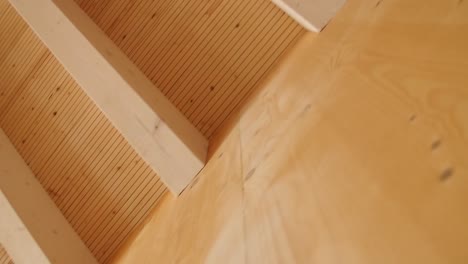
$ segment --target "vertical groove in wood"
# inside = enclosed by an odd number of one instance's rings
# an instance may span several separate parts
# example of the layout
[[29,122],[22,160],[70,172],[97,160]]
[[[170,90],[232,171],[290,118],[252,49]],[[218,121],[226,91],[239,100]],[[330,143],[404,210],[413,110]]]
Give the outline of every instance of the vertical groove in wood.
[[[14,263],[12,259],[10,257],[8,253],[2,245],[0,243],[0,264],[12,264]],[[2,8],[1,6],[0,8]]]
[[169,99],[208,139],[216,130],[253,90],[281,56],[305,30],[268,0],[253,1],[217,0],[200,1],[164,0],[160,1],[138,0],[133,1],[123,0],[75,0],[92,19],[123,51]]
[[75,230],[99,261],[104,264],[109,261],[118,248],[156,205],[166,190],[159,178],[131,147],[78,85],[5,0],[0,0],[0,59],[0,125],[50,196]]

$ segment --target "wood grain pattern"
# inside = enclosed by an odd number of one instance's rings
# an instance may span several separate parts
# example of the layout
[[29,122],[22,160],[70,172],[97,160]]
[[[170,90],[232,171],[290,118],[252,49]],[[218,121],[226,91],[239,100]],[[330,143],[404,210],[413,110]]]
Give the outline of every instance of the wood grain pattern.
[[75,0],[92,19],[153,82],[167,97],[208,139],[223,122],[244,100],[254,89],[281,56],[303,33],[304,29],[268,0],[254,1],[241,0],[175,1],[170,0],[158,1],[139,0],[133,1],[111,0],[107,1],[87,0]]
[[0,264],[14,264],[13,260],[12,260],[8,254],[8,253],[0,243]]
[[59,263],[80,264],[85,263],[94,264],[98,263],[81,239],[73,229],[45,190],[7,137],[2,129],[0,130],[0,240],[12,259],[18,263],[33,263],[42,264]]
[[51,52],[129,143],[150,167],[157,172],[160,178],[171,192],[177,195],[185,188],[205,164],[208,141],[172,103],[152,83],[81,9],[75,2],[67,0],[38,0],[31,3],[27,3],[20,0],[8,0]]
[[162,207],[155,212],[144,227],[142,235],[137,236],[129,249],[121,251],[122,255],[115,258],[117,263],[154,263],[156,259],[160,263],[212,263],[229,263],[234,264],[243,263],[246,258],[244,244],[243,204],[241,151],[239,143],[240,136],[238,127],[233,129],[223,129],[222,133],[225,139],[213,138],[212,145],[220,148],[210,148],[210,161],[193,183],[178,197],[167,196],[161,203]]
[[[447,263],[465,264],[468,257],[468,235],[466,206],[468,182],[468,115],[468,3],[461,1],[418,0],[414,1],[398,0],[369,1],[365,0],[348,0],[347,4],[320,35],[307,34],[264,84],[262,89],[235,120],[230,121],[233,137],[214,136],[222,143],[213,143],[208,167],[219,163],[218,157],[240,152],[241,166],[203,171],[196,186],[182,195],[180,202],[164,201],[140,233],[122,251],[115,263],[149,263],[151,258],[162,262],[179,263],[172,258],[175,252],[198,263],[208,262],[208,255],[229,261],[233,256],[245,256],[238,263]],[[192,223],[191,217],[198,212],[187,208],[199,208],[210,204],[219,197],[233,204],[242,202],[241,210],[233,206],[234,215],[217,214],[219,208],[211,206]],[[163,242],[183,235],[187,225],[198,233],[210,233],[210,237],[199,240],[195,237],[186,238],[194,243],[181,244],[169,243],[163,250],[154,250]],[[241,173],[243,183],[216,185],[216,178]],[[208,224],[213,221],[225,223],[215,228]],[[242,227],[230,219],[243,218]],[[181,228],[165,231],[174,225]],[[231,177],[231,182],[237,182],[238,178]]]
[[114,253],[118,247],[156,205],[166,190],[159,178],[136,153],[46,48],[6,2],[1,0],[0,35],[1,45],[9,48],[8,52],[1,53],[0,70],[0,125],[69,222],[100,262],[105,263]]

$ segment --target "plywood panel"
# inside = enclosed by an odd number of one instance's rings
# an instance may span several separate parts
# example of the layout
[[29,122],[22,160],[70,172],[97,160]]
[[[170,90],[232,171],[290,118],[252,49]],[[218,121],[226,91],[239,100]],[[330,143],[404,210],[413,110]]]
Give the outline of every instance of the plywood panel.
[[12,9],[2,0],[0,23],[1,45],[9,46],[9,51],[0,62],[0,125],[69,222],[100,262],[106,262],[125,239],[142,221],[167,190],[158,177],[136,153],[64,69]]
[[244,227],[242,213],[243,202],[241,155],[239,141],[240,136],[238,128],[231,130],[224,130],[225,140],[213,143],[210,152],[211,160],[194,182],[177,198],[166,196],[162,203],[164,206],[157,210],[148,221],[142,235],[137,237],[131,248],[116,262],[127,263],[176,263],[180,264],[203,263],[211,264],[224,263],[234,264],[243,263],[246,258],[244,244]]
[[8,253],[0,243],[0,264],[11,264],[15,263],[13,261],[8,254]]
[[210,137],[222,123],[242,102],[248,96],[286,50],[295,43],[296,39],[303,34],[304,29],[268,0],[254,1],[217,0],[201,1],[194,0],[188,1],[156,1],[140,0],[134,1],[112,0],[107,1],[85,0],[75,0],[83,9],[127,55],[206,137]]
[[[238,226],[228,220],[208,239],[182,245],[167,244],[166,251],[184,252],[186,258],[200,259],[199,251],[208,252],[204,256],[223,256],[226,261],[236,254],[246,257],[236,263],[451,263],[464,264],[468,258],[467,197],[468,177],[468,63],[468,4],[462,1],[416,0],[386,0],[382,1],[348,0],[347,4],[320,35],[307,34],[273,73],[262,89],[242,112],[240,118],[231,122],[232,131],[239,131],[241,137],[234,142],[228,138],[229,146],[223,144],[222,135],[213,136],[222,144],[213,142],[212,148],[217,149],[207,165],[216,164],[219,156],[231,155],[236,148],[240,148],[242,176],[243,183],[235,188],[244,194],[240,198],[235,192],[222,198],[233,203],[242,199],[242,210],[229,218],[243,217],[243,242],[232,245],[238,235],[229,233]],[[168,255],[154,251],[158,246],[154,230],[164,230],[164,225],[196,225],[197,232],[211,232],[212,225],[204,225],[217,217],[207,213],[198,224],[189,220],[194,211],[185,208],[199,208],[226,194],[224,186],[215,186],[216,178],[228,173],[206,170],[201,173],[197,188],[210,191],[196,202],[188,199],[184,202],[172,203],[171,211],[182,212],[176,216],[165,210],[157,210],[144,229],[121,254],[120,263],[150,263],[151,255],[162,262],[173,262]],[[183,194],[188,197],[197,195],[197,189],[192,189]],[[182,229],[173,231],[172,237],[183,236]]]

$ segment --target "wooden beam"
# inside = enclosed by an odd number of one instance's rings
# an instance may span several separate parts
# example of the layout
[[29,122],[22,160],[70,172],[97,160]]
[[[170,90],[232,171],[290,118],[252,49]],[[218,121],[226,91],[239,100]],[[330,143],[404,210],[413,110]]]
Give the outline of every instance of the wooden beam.
[[33,1],[17,0],[9,0],[10,2],[52,52],[106,115],[109,119],[147,163],[156,171],[167,186],[173,193],[178,194],[183,190],[204,165],[208,143],[201,133],[184,117],[152,83],[89,18],[72,0],[37,0]]
[[2,130],[0,130],[0,242],[6,249],[9,254],[16,263],[97,263],[89,251],[42,187]]
[[333,17],[340,8],[342,7],[346,0],[272,0],[275,4],[297,21],[300,24],[310,31],[317,32],[321,31]]

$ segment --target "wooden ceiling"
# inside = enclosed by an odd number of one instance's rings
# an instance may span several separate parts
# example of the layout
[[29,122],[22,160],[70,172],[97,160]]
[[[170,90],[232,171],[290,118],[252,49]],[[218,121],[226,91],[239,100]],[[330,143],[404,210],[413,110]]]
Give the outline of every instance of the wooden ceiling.
[[0,125],[64,215],[99,261],[106,262],[126,238],[145,218],[166,190],[156,173],[150,169],[75,82],[48,50],[9,5],[2,0],[1,13],[5,15],[0,18],[1,27],[0,36],[2,40],[0,74]]
[[206,137],[210,138],[223,122],[245,99],[254,89],[282,55],[306,31],[269,0],[253,1],[216,0],[200,1],[164,0],[160,1],[138,0],[134,1],[122,0],[75,0],[92,19],[121,49],[138,67]]
[[[51,197],[75,230],[99,261],[103,263],[109,262],[118,248],[157,205],[166,190],[158,176],[141,158],[24,22],[6,0],[0,0],[0,94],[0,125]],[[206,137],[211,137],[224,121],[254,89],[285,52],[304,33],[303,29],[268,0],[256,1],[213,0],[209,1],[133,1],[113,0],[109,1],[77,1],[81,7]]]
[[12,264],[14,263],[2,245],[0,243],[0,264]]

